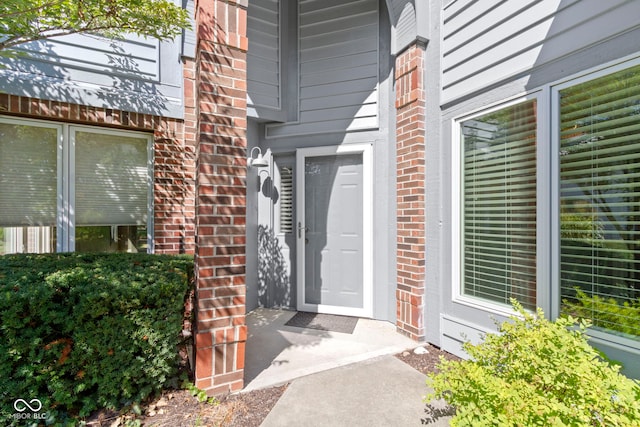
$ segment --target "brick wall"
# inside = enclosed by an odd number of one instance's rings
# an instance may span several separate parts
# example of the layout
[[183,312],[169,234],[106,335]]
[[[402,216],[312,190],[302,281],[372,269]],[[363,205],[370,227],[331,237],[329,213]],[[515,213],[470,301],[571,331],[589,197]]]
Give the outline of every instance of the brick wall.
[[197,45],[196,90],[198,126],[197,131],[196,220],[196,386],[214,396],[243,388],[244,353],[247,333],[245,322],[245,244],[246,182],[246,53],[248,42],[246,38],[246,1],[199,0],[196,5]]
[[154,142],[155,159],[154,198],[155,213],[154,217],[155,253],[188,253],[193,254],[195,249],[195,152],[196,120],[194,91],[195,87],[195,60],[185,59],[183,70],[184,96],[184,120],[180,125],[179,133],[180,137],[177,141],[164,134],[156,134]]
[[425,336],[425,327],[423,318],[425,279],[425,147],[425,102],[424,79],[424,48],[419,44],[414,44],[397,56],[395,72],[396,105],[397,203],[397,287],[396,291],[397,309],[397,330],[415,340],[423,340]]
[[[195,244],[194,233],[194,190],[195,162],[194,139],[184,132],[188,131],[193,135],[193,123],[179,120],[112,109],[92,107],[70,103],[45,100],[4,94],[0,94],[0,114],[38,119],[52,120],[66,123],[101,126],[135,131],[154,132],[154,232],[155,252],[160,253],[193,253]],[[185,65],[185,72],[193,69],[193,63]]]

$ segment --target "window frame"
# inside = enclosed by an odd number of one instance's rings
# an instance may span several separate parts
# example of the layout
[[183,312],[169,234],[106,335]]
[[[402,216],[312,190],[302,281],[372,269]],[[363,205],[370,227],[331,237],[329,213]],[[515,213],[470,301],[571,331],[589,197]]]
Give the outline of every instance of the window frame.
[[79,131],[103,135],[111,135],[143,139],[147,139],[147,241],[148,253],[154,253],[154,209],[153,186],[154,159],[153,142],[153,135],[149,133],[107,128],[103,127],[68,123],[60,123],[44,120],[19,118],[8,116],[0,116],[0,122],[18,125],[49,128],[57,129],[57,168],[56,223],[57,233],[56,252],[75,252],[75,132]]
[[[553,153],[558,153],[560,149],[560,91],[636,66],[640,65],[640,57],[636,56],[632,58],[626,58],[591,69],[549,85],[550,97],[550,106],[551,116],[549,138]],[[551,156],[552,198],[551,233],[551,273],[550,290],[553,296],[554,302],[549,313],[552,319],[560,317],[561,295],[561,270],[560,266],[561,246],[561,234],[560,214],[561,210],[560,189],[560,156]],[[640,340],[635,340],[599,329],[589,328],[587,333],[595,342],[611,346],[622,350],[640,353]]]
[[[560,91],[640,64],[640,58],[637,54],[613,61],[540,86],[527,92],[457,116],[450,120],[452,140],[451,149],[451,175],[453,194],[452,200],[451,277],[452,302],[501,316],[518,315],[510,307],[479,298],[462,294],[463,244],[462,240],[463,220],[463,200],[464,196],[461,133],[462,122],[496,111],[533,98],[537,98],[537,216],[537,242],[536,246],[537,290],[536,305],[542,309],[551,320],[559,317],[561,303],[560,272],[560,158],[553,153],[558,153],[560,148]],[[592,342],[635,354],[640,354],[640,341],[600,330],[589,328],[587,332]]]
[[541,275],[545,271],[540,268],[542,249],[545,239],[541,232],[541,221],[548,216],[547,203],[541,199],[540,193],[548,194],[548,174],[540,174],[540,163],[548,154],[546,145],[541,143],[544,139],[544,121],[546,93],[542,90],[537,90],[526,94],[522,94],[452,119],[452,147],[451,163],[452,188],[456,190],[452,199],[452,293],[452,302],[506,316],[517,314],[511,306],[469,295],[463,293],[464,246],[462,238],[462,231],[464,227],[464,175],[462,137],[462,124],[466,121],[492,113],[532,100],[536,100],[536,113],[538,118],[536,122],[536,189],[537,193],[536,206],[537,219],[536,230],[536,306],[548,305],[548,298],[542,285]]

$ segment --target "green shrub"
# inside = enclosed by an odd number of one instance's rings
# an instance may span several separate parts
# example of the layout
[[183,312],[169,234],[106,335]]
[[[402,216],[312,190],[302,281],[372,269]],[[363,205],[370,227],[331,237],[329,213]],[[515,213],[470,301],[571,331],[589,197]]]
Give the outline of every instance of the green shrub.
[[540,308],[535,316],[525,312],[519,304],[513,303],[519,314],[499,326],[499,334],[488,334],[483,343],[476,345],[466,343],[464,347],[471,359],[463,361],[440,361],[440,371],[426,382],[435,390],[427,399],[443,398],[457,410],[451,422],[453,426],[640,426],[640,384],[619,374],[619,366],[610,365],[586,342],[585,329],[588,325],[583,322],[575,329],[576,321],[570,317],[551,322],[545,319]]
[[0,257],[0,406],[0,425],[15,423],[13,403],[16,399],[40,399],[43,410],[60,422],[67,417],[84,417],[97,408],[117,408],[141,400],[172,382],[177,382],[184,304],[192,274],[191,258],[140,254],[47,254],[43,255],[9,255]]
[[640,336],[640,299],[636,299],[631,301],[625,301],[621,303],[612,297],[606,298],[596,295],[588,295],[580,289],[576,289],[576,302],[567,299],[563,300],[562,311],[581,318],[590,319],[594,326],[617,331],[634,336]]

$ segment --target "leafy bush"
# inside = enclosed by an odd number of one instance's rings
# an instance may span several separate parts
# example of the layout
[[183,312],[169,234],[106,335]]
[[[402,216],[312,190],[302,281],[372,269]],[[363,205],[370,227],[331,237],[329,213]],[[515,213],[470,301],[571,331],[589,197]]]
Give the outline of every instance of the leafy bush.
[[59,421],[69,416],[85,416],[99,407],[116,408],[139,401],[172,382],[176,383],[184,304],[192,273],[191,258],[140,254],[46,254],[42,255],[9,255],[0,257],[0,402],[0,425],[15,422],[13,404],[16,399],[40,399],[43,410]]
[[439,365],[441,371],[426,382],[435,390],[427,399],[443,398],[457,409],[451,426],[640,426],[640,384],[619,374],[620,366],[613,366],[603,360],[587,342],[585,335],[586,323],[582,322],[578,328],[574,328],[576,321],[569,317],[549,322],[539,308],[536,316],[525,312],[519,304],[513,303],[520,316],[499,325],[499,334],[488,334],[483,343],[476,345],[467,343],[463,346],[472,359],[463,361],[441,361]]
[[620,304],[615,298],[604,298],[597,295],[587,295],[583,290],[576,289],[576,302],[567,299],[563,300],[563,305],[562,310],[574,316],[591,320],[594,326],[616,331],[635,336],[640,336],[640,299],[636,299],[631,301],[625,301]]

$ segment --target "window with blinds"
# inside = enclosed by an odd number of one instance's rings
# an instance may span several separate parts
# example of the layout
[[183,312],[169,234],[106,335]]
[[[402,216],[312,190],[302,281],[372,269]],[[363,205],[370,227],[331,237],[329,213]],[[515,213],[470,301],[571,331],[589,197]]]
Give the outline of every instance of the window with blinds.
[[75,212],[77,225],[146,225],[148,212],[149,172],[148,167],[147,138],[137,138],[119,135],[80,131],[76,131],[74,134],[75,140]]
[[592,320],[593,326],[640,341],[640,89],[640,66],[631,68],[573,86],[560,91],[560,248],[561,312]]
[[90,252],[136,252],[147,251],[147,225],[149,206],[148,195],[149,191],[148,138],[131,136],[127,134],[72,129],[75,154],[75,246],[77,251]]
[[288,167],[282,167],[279,169],[280,175],[280,195],[279,200],[280,210],[280,233],[293,233],[293,177],[292,168]]
[[41,226],[55,226],[56,220],[57,176],[57,155],[58,129],[50,127],[39,127],[8,122],[0,124],[0,226],[4,227]]
[[148,229],[151,181],[149,151],[150,136],[144,134],[19,119],[0,118],[0,255],[7,253],[69,251],[132,252],[147,251],[149,241]]
[[509,305],[511,297],[517,299],[525,308],[534,309],[536,305],[536,100],[531,100],[461,122],[463,182],[462,243],[462,267],[461,294],[490,301],[496,303]]
[[44,126],[24,125],[17,121],[0,121],[0,254],[30,252],[53,252],[56,247],[56,219],[58,170],[57,163],[57,147],[60,131],[60,126]]

